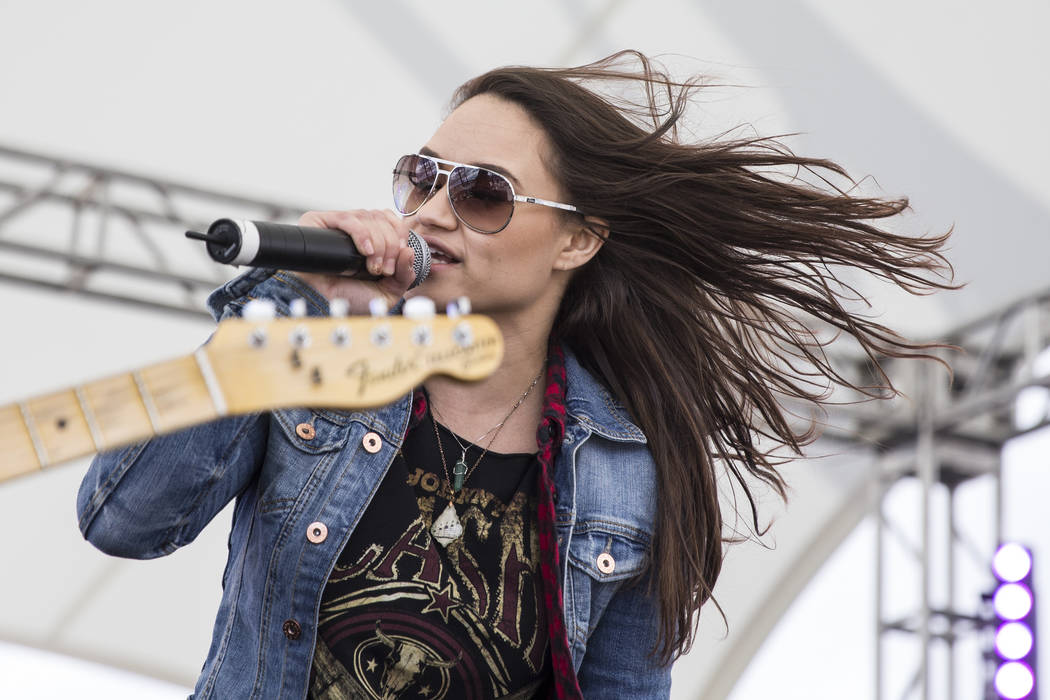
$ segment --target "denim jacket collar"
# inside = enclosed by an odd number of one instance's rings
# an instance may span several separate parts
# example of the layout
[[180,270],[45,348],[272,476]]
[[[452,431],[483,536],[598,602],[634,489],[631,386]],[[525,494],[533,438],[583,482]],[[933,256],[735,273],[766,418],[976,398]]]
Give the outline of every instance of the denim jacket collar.
[[[326,298],[293,274],[277,270],[261,268],[251,268],[213,291],[207,299],[207,306],[215,319],[219,320],[227,304],[247,299],[260,298],[269,299],[280,305],[285,305],[293,299],[302,298],[308,303],[308,316],[323,316],[329,314],[329,306]],[[279,284],[270,284],[266,286],[266,293],[256,297],[252,292],[257,286],[271,278]]]
[[591,431],[608,439],[621,442],[647,443],[646,437],[638,426],[631,420],[626,411],[596,379],[581,366],[574,353],[566,347],[565,360],[567,380],[566,407],[568,415]]

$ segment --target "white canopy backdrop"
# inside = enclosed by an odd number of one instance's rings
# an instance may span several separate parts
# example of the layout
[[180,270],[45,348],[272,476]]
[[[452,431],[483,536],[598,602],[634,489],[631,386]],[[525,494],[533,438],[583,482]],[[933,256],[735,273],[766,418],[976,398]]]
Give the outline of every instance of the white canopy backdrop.
[[[884,193],[910,195],[914,212],[898,225],[916,233],[956,228],[949,255],[966,289],[917,301],[868,283],[875,306],[892,326],[929,338],[1050,284],[1050,92],[1046,88],[1050,5],[1039,0],[970,4],[937,0],[773,0],[741,2],[726,0],[599,0],[523,3],[306,0],[294,4],[262,1],[4,0],[0,4],[0,144],[114,167],[214,189],[326,208],[388,206],[388,172],[395,157],[420,145],[438,124],[451,89],[472,75],[506,63],[562,65],[586,62],[625,47],[666,55],[669,66],[743,86],[707,92],[696,128],[703,137],[743,124],[762,134],[801,132],[787,141],[797,152],[833,158],[859,177],[872,174]],[[786,510],[769,497],[764,512],[777,518],[768,549],[748,544],[730,552],[716,591],[730,624],[728,636],[716,609],[704,608],[697,647],[675,668],[675,698],[724,697],[766,632],[841,539],[847,542],[795,608],[753,663],[731,697],[871,697],[872,602],[870,523],[855,531],[869,504],[867,454],[845,455],[790,466],[792,501]],[[156,562],[129,562],[102,556],[79,538],[72,504],[86,462],[0,484],[0,640],[99,662],[191,687],[206,652],[218,597],[228,518],[222,515],[192,546]],[[6,324],[0,334],[0,404],[188,352],[209,334],[208,322],[0,282]],[[11,686],[24,663],[0,646],[0,697],[58,697],[50,676],[34,675],[32,690]],[[1007,501],[1046,491],[1050,463],[1036,455],[1011,471]],[[1032,541],[1045,536],[1037,510],[1008,517],[1008,534]]]

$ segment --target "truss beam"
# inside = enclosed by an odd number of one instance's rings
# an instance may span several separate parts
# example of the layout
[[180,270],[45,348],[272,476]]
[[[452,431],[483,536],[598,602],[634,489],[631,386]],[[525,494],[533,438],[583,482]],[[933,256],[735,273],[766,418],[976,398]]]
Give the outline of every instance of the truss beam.
[[204,299],[211,290],[228,279],[233,271],[210,260],[200,245],[184,239],[184,230],[204,228],[213,219],[226,216],[273,221],[292,221],[308,207],[207,189],[119,169],[0,145],[0,280],[79,294],[163,311],[197,315],[205,313]]

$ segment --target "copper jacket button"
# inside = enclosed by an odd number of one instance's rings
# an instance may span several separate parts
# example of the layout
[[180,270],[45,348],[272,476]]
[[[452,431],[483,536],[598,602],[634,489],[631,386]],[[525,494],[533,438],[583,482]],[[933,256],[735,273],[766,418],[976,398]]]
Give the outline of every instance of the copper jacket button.
[[305,440],[312,440],[315,436],[315,429],[310,423],[299,423],[296,428],[296,434],[301,438]]
[[322,522],[318,521],[310,524],[307,529],[307,538],[311,543],[318,544],[324,542],[327,537],[328,531],[328,527]]
[[293,619],[289,619],[284,622],[282,628],[285,635],[289,640],[296,640],[300,638],[302,632],[301,627],[298,622]]
[[609,553],[604,552],[597,557],[597,567],[602,574],[611,574],[615,569],[615,560]]
[[376,432],[367,432],[363,438],[362,443],[365,450],[371,454],[377,453],[382,448],[382,439]]

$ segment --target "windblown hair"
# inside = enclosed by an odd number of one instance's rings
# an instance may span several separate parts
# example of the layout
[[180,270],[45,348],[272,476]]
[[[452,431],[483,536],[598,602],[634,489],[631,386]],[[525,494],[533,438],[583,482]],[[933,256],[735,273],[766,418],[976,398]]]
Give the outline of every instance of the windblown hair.
[[[627,50],[586,66],[566,69],[507,67],[493,70],[462,85],[453,96],[452,108],[479,94],[493,94],[521,106],[547,132],[553,151],[542,155],[571,203],[609,225],[590,229],[606,241],[595,257],[572,277],[552,330],[623,404],[645,433],[658,473],[658,515],[649,582],[657,596],[662,626],[655,654],[666,663],[690,648],[695,634],[694,614],[710,596],[723,561],[723,520],[718,493],[719,473],[725,468],[747,499],[755,532],[761,531],[752,484],[763,482],[786,498],[778,453],[798,454],[817,435],[813,421],[801,428],[784,407],[785,398],[818,406],[829,399],[829,387],[847,386],[873,398],[896,392],[876,362],[879,357],[928,357],[931,346],[908,341],[874,320],[846,308],[861,295],[840,277],[844,267],[863,270],[915,294],[951,287],[951,266],[940,252],[949,234],[914,238],[889,232],[871,222],[900,214],[908,200],[857,196],[832,182],[837,178],[855,185],[843,168],[831,161],[797,156],[775,138],[723,138],[708,142],[684,143],[677,136],[692,99],[703,84],[699,76],[679,82],[641,53]],[[833,367],[813,329],[816,320],[853,337],[875,365],[875,385],[856,385]],[[641,87],[644,98],[633,101],[598,88]],[[798,174],[814,175],[820,186],[804,181]]]

